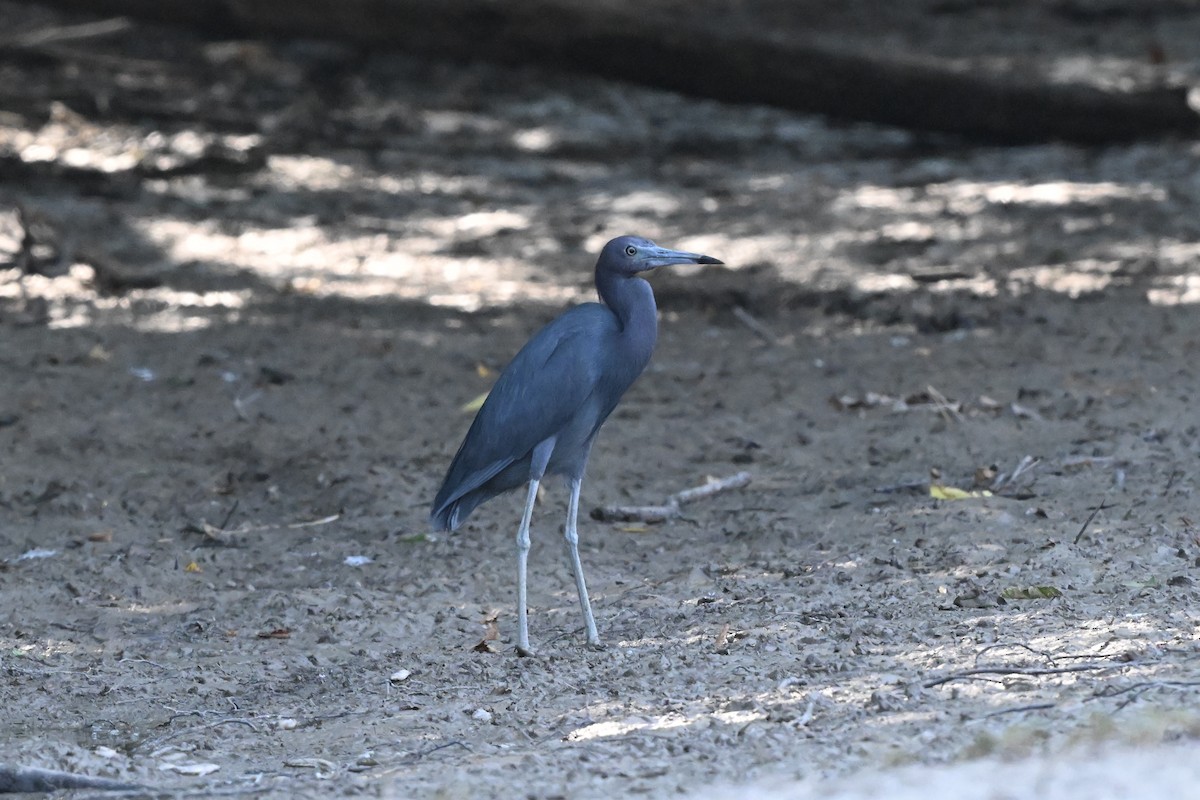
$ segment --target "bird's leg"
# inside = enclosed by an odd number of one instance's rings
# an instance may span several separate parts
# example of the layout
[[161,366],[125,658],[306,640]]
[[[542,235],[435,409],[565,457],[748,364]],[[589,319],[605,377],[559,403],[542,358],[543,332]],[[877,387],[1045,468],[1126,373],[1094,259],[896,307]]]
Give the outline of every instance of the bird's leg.
[[570,496],[568,512],[565,528],[565,535],[587,633],[587,641],[590,646],[598,648],[602,646],[594,619],[582,569],[578,548],[577,516],[581,483],[581,479],[572,479],[570,483]]
[[535,654],[529,643],[527,601],[527,559],[531,544],[529,530],[539,484],[539,480],[533,477],[529,482],[528,494],[516,541],[518,562],[518,598],[517,602],[518,622],[518,632],[517,653],[522,656],[531,656]]

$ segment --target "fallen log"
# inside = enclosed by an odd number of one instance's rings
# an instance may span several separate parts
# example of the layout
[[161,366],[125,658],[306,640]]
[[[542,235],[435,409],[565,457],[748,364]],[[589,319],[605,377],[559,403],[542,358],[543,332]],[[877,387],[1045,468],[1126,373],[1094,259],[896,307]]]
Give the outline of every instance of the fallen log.
[[144,787],[121,781],[53,770],[0,764],[0,793],[43,793],[74,789],[92,789],[101,791],[124,792],[142,791]]
[[1005,144],[1018,144],[1057,140],[1088,144],[1101,144],[1172,135],[1192,137],[1200,133],[1200,115],[1188,104],[1188,87],[1147,87],[1120,92],[1089,85],[1027,80],[1004,74],[965,72],[943,60],[837,50],[777,32],[664,17],[647,8],[632,16],[623,4],[533,0],[500,3],[458,0],[198,0],[185,4],[140,0],[47,0],[50,4],[98,13],[114,13],[198,27],[225,35],[287,35],[335,39],[449,59],[480,58],[507,63],[539,63],[736,103],[758,103]]

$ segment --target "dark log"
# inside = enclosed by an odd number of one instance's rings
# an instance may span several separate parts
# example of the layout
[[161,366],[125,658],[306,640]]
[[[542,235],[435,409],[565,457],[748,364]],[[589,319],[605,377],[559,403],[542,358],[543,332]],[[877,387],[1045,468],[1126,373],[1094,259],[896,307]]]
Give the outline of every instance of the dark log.
[[1005,144],[1059,140],[1087,144],[1101,144],[1172,135],[1194,137],[1200,130],[1200,115],[1188,105],[1187,86],[1111,91],[1088,85],[1027,81],[1000,74],[975,74],[956,70],[944,61],[840,51],[776,33],[721,27],[698,19],[672,20],[655,14],[651,7],[633,18],[621,4],[534,0],[491,2],[468,0],[194,0],[188,3],[163,3],[158,0],[49,0],[50,4],[101,13],[116,13],[194,26],[229,35],[286,35],[335,39],[449,59],[480,58],[507,63],[539,63],[736,103],[758,103]]
[[30,767],[20,767],[0,764],[0,793],[44,793],[67,789],[93,789],[102,791],[125,792],[139,791],[145,788],[138,785],[110,779]]

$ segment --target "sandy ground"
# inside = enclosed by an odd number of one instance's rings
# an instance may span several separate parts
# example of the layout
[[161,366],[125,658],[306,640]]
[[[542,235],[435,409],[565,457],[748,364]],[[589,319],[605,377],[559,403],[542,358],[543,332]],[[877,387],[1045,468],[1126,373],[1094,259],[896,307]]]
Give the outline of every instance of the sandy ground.
[[[156,28],[71,56],[7,60],[4,79],[23,98],[0,118],[4,168],[23,176],[0,189],[0,760],[124,779],[179,794],[256,793],[271,797],[744,796],[747,780],[792,797],[902,797],[915,786],[954,797],[1074,796],[1099,775],[1186,794],[1200,718],[1198,572],[1200,148],[1186,141],[1103,149],[970,147],[759,108],[737,108],[587,79],[475,65],[435,65],[310,45],[204,41]],[[534,660],[514,656],[514,540],[520,497],[494,500],[455,535],[430,535],[426,508],[471,416],[463,411],[537,326],[585,298],[598,245],[628,231],[723,258],[730,266],[654,276],[663,316],[655,360],[600,436],[584,488],[584,506],[656,503],[682,489],[747,469],[752,485],[692,505],[666,525],[583,522],[581,549],[606,650],[588,651],[559,534],[566,492],[551,485],[535,517],[530,599]],[[63,20],[35,7],[0,5],[5,21],[30,28]]]

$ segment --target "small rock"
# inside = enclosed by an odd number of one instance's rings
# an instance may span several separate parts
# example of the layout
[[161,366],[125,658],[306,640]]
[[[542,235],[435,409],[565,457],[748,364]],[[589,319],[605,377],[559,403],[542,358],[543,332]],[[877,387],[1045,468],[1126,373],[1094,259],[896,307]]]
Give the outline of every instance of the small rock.
[[165,771],[172,771],[182,775],[193,776],[202,776],[210,774],[219,770],[220,766],[213,763],[192,763],[184,764],[168,763],[160,765],[159,769]]

